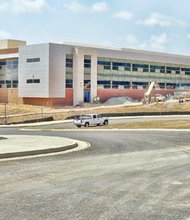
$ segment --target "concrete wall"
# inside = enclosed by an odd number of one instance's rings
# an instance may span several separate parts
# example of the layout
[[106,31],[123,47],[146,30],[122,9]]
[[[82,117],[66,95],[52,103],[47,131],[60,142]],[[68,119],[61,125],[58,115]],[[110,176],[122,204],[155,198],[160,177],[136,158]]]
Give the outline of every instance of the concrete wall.
[[20,46],[22,46],[26,45],[26,41],[16,40],[7,39],[5,40],[0,40],[0,49],[4,49],[17,48]]
[[50,44],[49,47],[49,98],[64,98],[65,96],[65,72],[66,74],[65,68],[65,64],[66,54],[64,49],[65,48],[61,46],[56,44]]
[[[19,88],[19,96],[22,97],[32,97],[45,98],[49,98],[49,44],[41,44],[39,45],[33,45],[22,47],[19,50]],[[37,62],[27,63],[27,58],[40,58],[40,62]],[[40,83],[33,83],[27,84],[27,79],[40,79]]]
[[73,90],[74,88],[73,100],[74,104],[73,102],[74,105],[80,104],[79,103],[84,101],[84,51],[82,49],[76,48],[75,48],[73,52]]

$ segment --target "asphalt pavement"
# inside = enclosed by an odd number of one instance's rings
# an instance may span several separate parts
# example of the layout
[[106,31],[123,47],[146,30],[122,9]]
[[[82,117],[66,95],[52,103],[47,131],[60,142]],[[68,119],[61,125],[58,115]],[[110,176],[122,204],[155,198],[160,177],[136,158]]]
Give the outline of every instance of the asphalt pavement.
[[73,219],[131,219],[152,220],[157,219],[186,220],[190,218],[190,138],[189,131],[184,132],[176,131],[95,131],[81,132],[78,130],[70,132],[56,131],[24,131],[17,129],[0,129],[1,136],[6,134],[27,135],[37,135],[65,137],[86,141],[91,143],[91,147],[85,150],[74,152],[67,154],[61,154],[44,157],[0,162],[0,179],[1,183],[0,192],[0,219]]

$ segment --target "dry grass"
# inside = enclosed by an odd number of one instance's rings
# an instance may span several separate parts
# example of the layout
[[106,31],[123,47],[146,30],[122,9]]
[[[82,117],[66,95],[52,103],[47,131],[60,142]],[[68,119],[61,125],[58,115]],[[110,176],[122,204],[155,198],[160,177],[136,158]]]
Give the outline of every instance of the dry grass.
[[[47,107],[37,106],[17,104],[8,104],[7,107],[7,115],[28,114],[36,114],[34,115],[29,115],[25,116],[13,117],[9,118],[8,121],[10,123],[17,122],[21,122],[27,120],[37,119],[41,119],[42,117],[42,110],[43,112],[43,117],[47,117],[51,116],[56,120],[62,120],[75,115],[94,113],[95,114],[105,114],[112,113],[119,114],[147,112],[168,112],[177,111],[181,112],[190,111],[190,103],[180,104],[170,104],[166,105],[158,103],[158,104],[131,106],[99,106],[79,108],[63,108],[58,109]],[[4,116],[4,105],[0,103],[0,116]],[[1,118],[0,123],[1,124],[2,124],[2,120]]]
[[[26,114],[24,113],[40,113],[42,110],[42,107],[40,106],[25,105],[21,104],[7,104],[7,115]],[[4,114],[4,104],[1,103],[0,106],[0,116],[3,116]],[[45,107],[43,107],[44,110],[46,111],[51,110],[51,108]]]
[[131,122],[123,124],[117,124],[100,127],[103,129],[111,129],[115,128],[122,129],[141,129],[146,128],[144,129],[149,128],[166,129],[190,129],[190,121],[188,120],[160,120],[160,121],[142,122]]

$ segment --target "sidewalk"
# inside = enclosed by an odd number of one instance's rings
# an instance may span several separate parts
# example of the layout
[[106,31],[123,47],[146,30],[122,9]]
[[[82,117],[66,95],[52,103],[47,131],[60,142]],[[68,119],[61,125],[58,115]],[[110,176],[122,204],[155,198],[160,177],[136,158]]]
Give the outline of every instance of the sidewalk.
[[43,154],[53,153],[60,152],[72,149],[77,147],[78,145],[77,141],[71,139],[58,137],[42,136],[34,136],[14,135],[3,135],[2,137],[6,138],[8,139],[0,140],[0,159],[10,158],[17,157],[29,156]]

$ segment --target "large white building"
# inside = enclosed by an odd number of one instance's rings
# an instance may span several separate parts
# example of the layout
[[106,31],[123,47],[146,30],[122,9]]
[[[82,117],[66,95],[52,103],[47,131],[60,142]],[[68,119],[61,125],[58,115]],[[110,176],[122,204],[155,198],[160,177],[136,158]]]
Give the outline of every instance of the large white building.
[[[62,44],[46,43],[48,44],[28,45],[20,45],[18,53],[19,60],[18,63],[18,95],[23,98],[24,103],[32,104],[51,105],[75,105],[84,102],[92,102],[94,98],[98,96],[102,102],[113,96],[129,96],[136,99],[142,98],[149,85],[152,81],[157,82],[158,86],[154,93],[167,94],[171,94],[178,88],[190,88],[190,56],[186,56],[129,49],[117,49],[75,44]],[[0,49],[0,78],[1,76],[1,64],[5,61]],[[0,87],[1,85],[1,77],[0,79]]]

